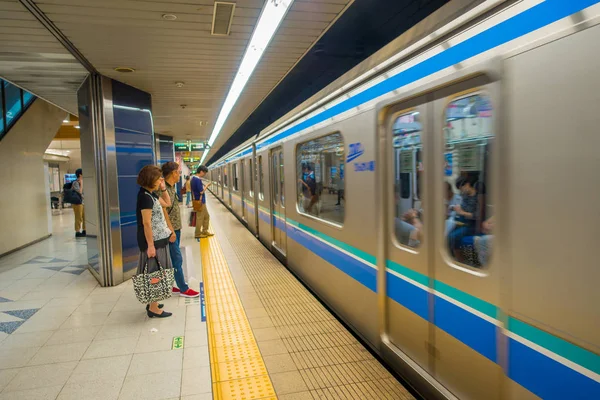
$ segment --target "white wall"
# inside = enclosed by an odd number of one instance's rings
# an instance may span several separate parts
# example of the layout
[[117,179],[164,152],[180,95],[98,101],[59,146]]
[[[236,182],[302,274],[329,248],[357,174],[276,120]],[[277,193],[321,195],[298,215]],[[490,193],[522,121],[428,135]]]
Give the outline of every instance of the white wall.
[[0,158],[2,165],[0,169],[0,182],[9,191],[1,203],[0,210],[0,220],[4,229],[0,229],[0,255],[50,235],[48,220],[49,198],[47,191],[47,177],[44,166],[43,154],[54,137],[67,114],[66,112],[38,98],[10,130],[0,142]]

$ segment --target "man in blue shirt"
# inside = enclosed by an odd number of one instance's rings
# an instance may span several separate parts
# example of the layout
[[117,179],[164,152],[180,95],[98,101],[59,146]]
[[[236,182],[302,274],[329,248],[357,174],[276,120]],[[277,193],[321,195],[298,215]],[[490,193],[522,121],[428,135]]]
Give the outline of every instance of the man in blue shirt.
[[203,165],[198,167],[195,175],[191,180],[191,187],[194,203],[194,210],[196,213],[196,223],[195,238],[205,238],[214,235],[208,232],[210,217],[206,206],[205,191],[211,184],[210,182],[205,188],[202,179],[208,172],[208,168]]

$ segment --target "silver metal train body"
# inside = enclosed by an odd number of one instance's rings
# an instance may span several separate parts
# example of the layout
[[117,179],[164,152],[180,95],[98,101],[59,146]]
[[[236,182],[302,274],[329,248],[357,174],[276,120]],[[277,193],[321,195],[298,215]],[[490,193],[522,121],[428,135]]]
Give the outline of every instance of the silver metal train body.
[[426,397],[478,399],[600,398],[600,302],[598,256],[600,217],[599,155],[600,98],[599,7],[595,1],[525,1],[490,10],[482,4],[477,22],[446,28],[444,42],[428,39],[405,51],[384,71],[363,78],[323,99],[311,100],[211,166],[209,177],[215,184],[211,190],[250,230],[386,361]]

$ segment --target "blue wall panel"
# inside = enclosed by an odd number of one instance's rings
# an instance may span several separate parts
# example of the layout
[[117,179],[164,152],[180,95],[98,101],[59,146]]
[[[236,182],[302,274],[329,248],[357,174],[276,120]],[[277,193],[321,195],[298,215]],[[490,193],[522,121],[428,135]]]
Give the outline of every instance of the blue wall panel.
[[117,157],[117,170],[119,193],[120,221],[123,258],[123,271],[127,272],[137,267],[138,250],[136,238],[136,205],[139,188],[136,182],[139,171],[145,166],[154,163],[154,137],[151,107],[151,95],[117,81],[113,81],[113,107],[115,131],[115,149]]

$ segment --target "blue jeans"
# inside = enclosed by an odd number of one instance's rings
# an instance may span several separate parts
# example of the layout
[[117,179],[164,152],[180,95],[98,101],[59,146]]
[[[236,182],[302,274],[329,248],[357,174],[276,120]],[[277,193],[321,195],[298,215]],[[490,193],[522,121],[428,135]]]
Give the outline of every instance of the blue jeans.
[[189,287],[186,283],[182,266],[183,262],[183,258],[181,253],[180,244],[181,233],[180,229],[175,231],[176,237],[176,241],[169,246],[171,259],[173,266],[174,270],[174,274],[175,280],[179,289],[183,292],[188,291]]
[[188,191],[186,194],[186,206],[188,206],[191,202],[192,201],[191,198],[191,191]]
[[457,250],[460,248],[463,238],[474,235],[475,231],[474,227],[469,225],[464,225],[462,226],[457,226],[449,233],[448,238],[448,243],[451,251]]

